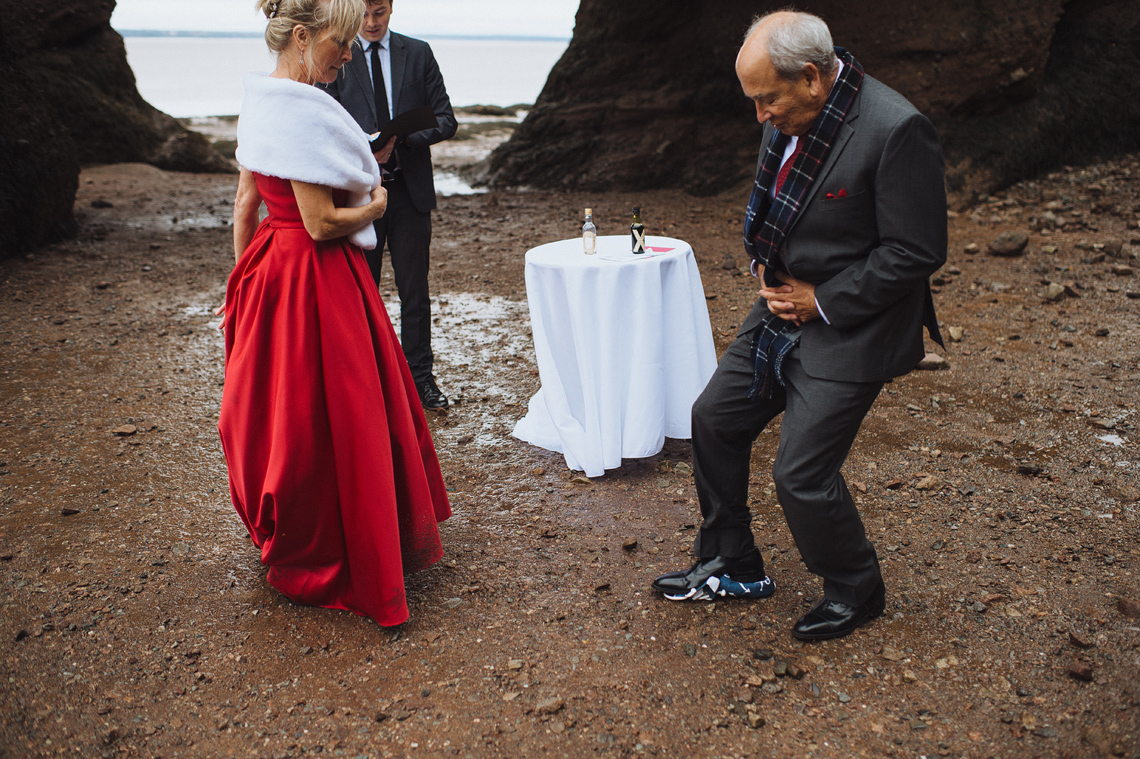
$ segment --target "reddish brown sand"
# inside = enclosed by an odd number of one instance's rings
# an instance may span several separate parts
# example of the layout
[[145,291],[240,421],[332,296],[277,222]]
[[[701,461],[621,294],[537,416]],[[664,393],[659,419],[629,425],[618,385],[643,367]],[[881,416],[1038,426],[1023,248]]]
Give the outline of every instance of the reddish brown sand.
[[[1140,757],[1140,612],[1137,425],[1140,348],[1135,251],[1139,251],[1140,164],[1132,158],[1019,186],[951,219],[950,261],[935,280],[941,323],[962,337],[946,351],[949,369],[916,372],[885,387],[845,468],[883,562],[889,595],[886,615],[847,639],[805,646],[789,636],[789,625],[819,598],[819,582],[802,567],[773,495],[769,472],[778,434],[769,430],[755,444],[752,499],[756,533],[779,591],[768,601],[684,605],[665,602],[647,588],[655,574],[688,566],[696,512],[688,442],[670,440],[661,454],[587,481],[560,458],[509,436],[539,383],[526,318],[523,253],[534,244],[576,235],[583,207],[592,206],[602,234],[625,232],[627,208],[640,204],[648,229],[692,242],[702,273],[719,351],[756,297],[737,238],[745,195],[501,193],[444,198],[436,217],[433,267],[439,380],[455,405],[431,421],[456,514],[444,527],[445,561],[408,581],[412,618],[402,629],[385,629],[347,613],[295,606],[266,585],[258,558],[230,505],[216,422],[223,375],[221,338],[212,315],[233,261],[227,220],[235,184],[232,177],[170,174],[140,165],[88,169],[80,182],[80,238],[0,265],[0,756],[278,757],[331,756],[1016,757]],[[1030,233],[1028,249],[1016,259],[988,256],[987,243],[1006,230]],[[1063,225],[1047,236],[1031,229],[1048,211]],[[1044,298],[1050,281],[1061,287],[1056,301]]]

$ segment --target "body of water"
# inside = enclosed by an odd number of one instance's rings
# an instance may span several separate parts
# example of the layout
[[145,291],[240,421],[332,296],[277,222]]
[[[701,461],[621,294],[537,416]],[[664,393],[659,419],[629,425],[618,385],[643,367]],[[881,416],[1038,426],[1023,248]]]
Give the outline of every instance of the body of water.
[[[276,64],[261,38],[235,37],[158,37],[126,36],[125,40],[128,60],[134,72],[140,94],[155,107],[175,117],[230,115],[239,113],[243,95],[242,79],[249,71],[271,71]],[[453,105],[458,107],[478,104],[505,106],[534,103],[552,67],[565,51],[568,41],[436,38],[425,38],[432,46]]]

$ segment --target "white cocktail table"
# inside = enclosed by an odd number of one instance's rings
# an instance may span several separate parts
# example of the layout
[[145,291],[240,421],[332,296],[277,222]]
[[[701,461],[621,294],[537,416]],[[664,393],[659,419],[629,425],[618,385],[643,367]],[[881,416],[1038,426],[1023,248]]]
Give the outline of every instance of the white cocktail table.
[[647,237],[648,254],[633,256],[628,235],[597,237],[597,255],[584,255],[581,239],[553,242],[526,252],[525,279],[541,387],[530,400],[527,415],[516,424],[513,435],[536,446],[563,453],[568,467],[594,477],[620,466],[623,458],[643,458],[661,451],[665,437],[690,438],[690,408],[718,365],[702,283],[690,245],[678,239]]

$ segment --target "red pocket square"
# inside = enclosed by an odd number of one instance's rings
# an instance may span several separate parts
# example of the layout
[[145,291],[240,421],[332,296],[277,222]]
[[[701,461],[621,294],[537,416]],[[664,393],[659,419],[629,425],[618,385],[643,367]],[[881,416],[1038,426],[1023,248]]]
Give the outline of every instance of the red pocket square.
[[827,193],[825,196],[826,199],[833,199],[849,197],[847,192],[844,187],[837,194],[831,193]]

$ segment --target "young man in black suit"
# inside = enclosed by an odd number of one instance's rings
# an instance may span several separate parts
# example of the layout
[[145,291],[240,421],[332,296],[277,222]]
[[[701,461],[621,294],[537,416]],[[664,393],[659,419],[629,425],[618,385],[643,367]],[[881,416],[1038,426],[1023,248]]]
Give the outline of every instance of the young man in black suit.
[[343,67],[335,82],[322,87],[343,105],[367,133],[376,133],[394,117],[421,106],[432,106],[439,126],[410,135],[389,157],[383,147],[377,157],[381,160],[388,197],[388,212],[374,223],[379,241],[374,251],[364,251],[374,279],[379,284],[384,244],[389,248],[395,281],[401,301],[401,345],[425,409],[446,409],[449,401],[437,386],[433,372],[434,356],[431,346],[431,317],[428,279],[431,232],[431,212],[436,206],[430,146],[452,137],[458,127],[438,66],[428,43],[389,31],[392,0],[367,0],[365,19],[353,49],[353,59]]

